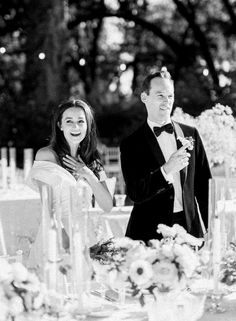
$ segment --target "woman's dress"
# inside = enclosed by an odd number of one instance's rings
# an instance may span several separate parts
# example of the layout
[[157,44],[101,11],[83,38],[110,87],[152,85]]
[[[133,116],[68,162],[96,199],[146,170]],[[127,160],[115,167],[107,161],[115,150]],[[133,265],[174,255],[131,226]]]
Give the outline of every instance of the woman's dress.
[[[93,193],[91,188],[84,178],[76,180],[66,169],[54,163],[47,161],[35,161],[27,179],[27,184],[33,189],[40,192],[41,198],[42,201],[42,185],[49,186],[52,194],[52,204],[51,211],[60,211],[59,220],[56,224],[60,224],[69,236],[68,226],[71,215],[70,216],[73,201],[77,200],[80,204],[79,209],[83,208],[83,211],[79,210],[78,213],[73,213],[77,222],[79,222],[79,228],[83,233],[84,236],[87,240],[87,245],[90,246],[97,242],[96,231],[91,220],[88,219],[88,211],[92,206],[92,197]],[[39,229],[35,241],[32,245],[28,259],[26,263],[28,268],[37,270],[38,272],[42,271],[43,261],[43,253],[48,250],[43,248],[43,244],[47,243],[47,241],[43,243],[43,235],[47,234],[51,224],[51,218],[49,216],[46,224],[46,233],[42,231],[42,224],[40,223]],[[107,177],[104,171],[100,171],[100,181],[105,181]],[[55,207],[53,210],[53,203]]]

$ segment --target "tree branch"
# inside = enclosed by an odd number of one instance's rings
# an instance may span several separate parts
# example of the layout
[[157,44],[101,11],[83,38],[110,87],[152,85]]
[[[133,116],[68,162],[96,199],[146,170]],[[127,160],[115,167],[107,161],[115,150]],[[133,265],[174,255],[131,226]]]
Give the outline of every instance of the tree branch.
[[163,32],[159,27],[154,24],[149,22],[137,15],[135,15],[129,12],[121,11],[116,11],[114,12],[107,10],[104,9],[102,10],[91,11],[85,14],[78,14],[76,18],[68,23],[68,29],[72,29],[80,23],[80,22],[85,21],[89,21],[95,19],[99,19],[107,17],[115,17],[122,18],[129,21],[132,21],[146,29],[153,32],[153,33],[165,42],[172,50],[175,54],[182,54],[183,52],[183,48],[179,45],[180,44],[167,34],[163,33]]
[[189,24],[193,32],[196,39],[199,43],[203,54],[208,66],[213,81],[217,88],[219,87],[219,79],[218,74],[215,68],[213,60],[208,44],[207,40],[199,25],[195,22],[193,13],[190,13],[182,1],[177,0],[173,0],[173,1],[176,5],[179,12]]
[[230,4],[229,0],[222,0],[222,2],[226,9],[231,19],[232,23],[234,27],[233,29],[235,34],[236,32],[236,15],[231,4]]

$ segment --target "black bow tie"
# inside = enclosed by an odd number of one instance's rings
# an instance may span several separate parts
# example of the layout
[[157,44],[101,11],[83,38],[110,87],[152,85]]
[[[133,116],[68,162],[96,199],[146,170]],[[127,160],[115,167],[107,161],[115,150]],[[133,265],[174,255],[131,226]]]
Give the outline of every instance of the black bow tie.
[[153,130],[155,134],[158,137],[163,131],[167,131],[165,132],[172,134],[174,130],[173,129],[173,125],[170,123],[167,124],[161,127],[153,127]]

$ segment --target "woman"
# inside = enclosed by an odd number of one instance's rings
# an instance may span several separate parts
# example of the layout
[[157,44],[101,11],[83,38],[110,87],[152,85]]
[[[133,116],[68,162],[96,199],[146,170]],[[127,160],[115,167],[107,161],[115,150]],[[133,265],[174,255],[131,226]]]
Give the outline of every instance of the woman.
[[[81,211],[83,205],[87,210],[91,205],[93,194],[98,204],[106,213],[112,209],[112,198],[105,183],[106,175],[103,169],[97,149],[96,127],[92,111],[89,105],[85,102],[81,100],[70,100],[58,106],[55,111],[52,123],[52,135],[49,145],[39,150],[36,154],[34,165],[29,175],[28,183],[33,189],[41,190],[42,183],[50,186],[53,194],[53,204],[55,211],[51,211],[50,215],[56,214],[57,225],[62,229],[61,238],[62,249],[68,250],[69,244],[68,236],[70,215],[74,196],[80,202],[80,212],[79,210],[72,214],[73,218],[78,222],[82,232],[87,239],[88,246],[96,242],[96,230],[94,226],[90,227],[86,232],[87,221],[83,216],[84,211]],[[38,234],[32,247],[27,265],[31,268],[41,269],[43,256],[42,249],[42,227],[41,225]],[[50,227],[50,218],[49,216],[47,226]],[[73,187],[73,196],[71,193]],[[48,250],[45,247],[44,252]]]
[[110,211],[112,207],[112,198],[107,188],[105,181],[106,177],[102,167],[97,148],[96,127],[92,111],[88,104],[81,100],[72,100],[59,105],[59,106],[54,115],[52,126],[52,135],[50,145],[41,149],[37,152],[35,160],[38,161],[48,161],[63,167],[73,175],[76,180],[83,179],[90,185],[96,200],[100,207],[105,211]]

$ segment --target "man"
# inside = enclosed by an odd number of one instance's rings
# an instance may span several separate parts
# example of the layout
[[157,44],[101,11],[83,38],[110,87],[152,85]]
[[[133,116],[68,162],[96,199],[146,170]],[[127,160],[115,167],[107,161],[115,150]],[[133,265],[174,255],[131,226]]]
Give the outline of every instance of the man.
[[[205,232],[202,221],[207,229],[208,219],[208,181],[211,176],[209,166],[203,145],[197,130],[192,127],[172,121],[170,117],[174,101],[174,83],[166,69],[150,75],[144,80],[141,96],[141,101],[145,104],[147,112],[147,121],[139,128],[122,142],[120,147],[121,153],[121,164],[128,195],[134,203],[125,236],[147,242],[151,239],[161,238],[156,231],[159,223],[171,226],[176,223],[180,224],[191,234],[197,237],[202,237]],[[192,147],[188,139],[195,141]]]

